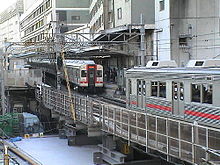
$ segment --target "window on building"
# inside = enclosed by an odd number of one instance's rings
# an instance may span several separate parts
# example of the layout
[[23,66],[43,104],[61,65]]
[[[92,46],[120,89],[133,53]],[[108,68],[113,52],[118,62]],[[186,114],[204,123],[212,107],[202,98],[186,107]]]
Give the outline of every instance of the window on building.
[[163,11],[165,8],[165,2],[164,1],[166,0],[162,0],[159,2],[160,6],[159,4],[160,8],[160,11]]
[[118,8],[117,11],[118,19],[122,19],[122,8]]
[[182,46],[187,46],[188,45],[187,41],[187,37],[181,37],[183,38],[179,38],[179,45]]
[[80,20],[80,16],[72,16],[71,19],[74,20]]
[[108,22],[112,22],[112,12],[108,12]]

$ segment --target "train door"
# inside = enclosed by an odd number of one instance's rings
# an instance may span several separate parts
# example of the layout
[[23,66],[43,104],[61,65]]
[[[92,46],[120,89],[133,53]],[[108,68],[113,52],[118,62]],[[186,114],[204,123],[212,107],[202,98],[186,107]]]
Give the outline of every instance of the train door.
[[95,85],[95,66],[89,65],[88,68],[88,83],[89,87],[94,87]]
[[145,104],[146,90],[146,81],[144,80],[137,80],[137,104],[138,108],[143,109],[145,108]]
[[174,81],[176,82],[172,82],[172,92],[173,90],[172,96],[173,114],[178,115],[184,115],[184,86],[183,82],[178,82]]

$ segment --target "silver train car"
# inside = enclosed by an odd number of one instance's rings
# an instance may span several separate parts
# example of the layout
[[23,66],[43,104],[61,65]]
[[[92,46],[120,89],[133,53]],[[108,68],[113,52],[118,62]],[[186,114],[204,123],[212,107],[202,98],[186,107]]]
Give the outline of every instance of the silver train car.
[[181,120],[192,122],[197,122],[198,124],[209,125],[220,128],[220,60],[191,60],[185,68],[177,68],[175,61],[149,61],[146,67],[137,67],[127,70],[126,75],[126,96],[127,108],[144,111],[148,113],[156,114],[170,118],[177,118]]
[[[76,85],[78,88],[83,89],[87,88],[94,89],[99,89],[103,88],[103,66],[98,64],[95,64],[95,62],[91,60],[65,60],[67,70],[69,77],[69,81]],[[62,74],[63,76],[63,80],[64,78],[64,74]]]
[[[73,84],[74,88],[79,90],[80,91],[84,91],[84,90],[88,91],[97,92],[102,92],[103,90],[104,85],[103,80],[103,66],[95,63],[93,60],[65,60],[64,62],[66,65],[67,72],[69,79],[69,83]],[[45,72],[47,72],[53,75],[56,75],[56,66],[55,68],[56,60],[54,59],[29,59],[29,62],[31,65],[36,64],[35,66],[43,68]],[[61,78],[66,81],[64,73],[63,68],[63,67],[61,67]]]

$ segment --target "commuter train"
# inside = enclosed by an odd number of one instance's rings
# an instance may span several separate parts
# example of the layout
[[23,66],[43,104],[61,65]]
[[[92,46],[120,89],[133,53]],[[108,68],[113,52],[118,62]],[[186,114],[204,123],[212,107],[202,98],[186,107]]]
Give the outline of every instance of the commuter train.
[[[79,91],[83,91],[102,92],[103,90],[103,66],[95,63],[93,60],[66,60],[64,61],[66,66],[67,72],[69,78],[69,82],[74,86],[74,89],[78,89]],[[55,66],[56,60],[52,59],[29,59],[29,63],[32,65],[40,67],[44,69],[44,71],[54,75],[56,74],[55,70],[56,70]],[[63,67],[61,67],[61,79],[66,80],[63,69]],[[36,65],[33,64],[38,64]]]
[[[69,76],[69,81],[75,85],[79,88],[79,90],[89,89],[90,90],[99,90],[101,91],[103,87],[103,66],[98,64],[95,64],[95,62],[91,60],[65,60],[67,71],[67,72]],[[64,74],[62,74],[63,80],[64,78]]]
[[146,67],[137,67],[127,70],[126,75],[126,102],[127,108],[144,111],[148,113],[156,114],[170,118],[176,118],[184,121],[193,122],[204,125],[210,125],[220,128],[220,60],[192,60],[183,68],[178,68],[174,61],[149,61]]

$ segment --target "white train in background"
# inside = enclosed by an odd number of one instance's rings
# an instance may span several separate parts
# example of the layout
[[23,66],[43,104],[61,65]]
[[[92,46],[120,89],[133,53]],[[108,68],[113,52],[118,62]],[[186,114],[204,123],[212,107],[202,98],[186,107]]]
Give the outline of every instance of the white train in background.
[[[73,84],[74,88],[76,88],[80,91],[86,91],[101,92],[103,89],[103,66],[95,63],[93,60],[64,60],[69,78],[69,82]],[[55,60],[43,59],[32,59],[28,61],[30,62],[28,63],[34,63],[38,65],[42,68],[46,68],[49,73],[55,74],[55,72],[53,73],[49,71],[53,69],[48,69],[52,67],[55,71],[54,65],[56,62]],[[61,79],[66,80],[63,69],[63,67],[61,67]]]

